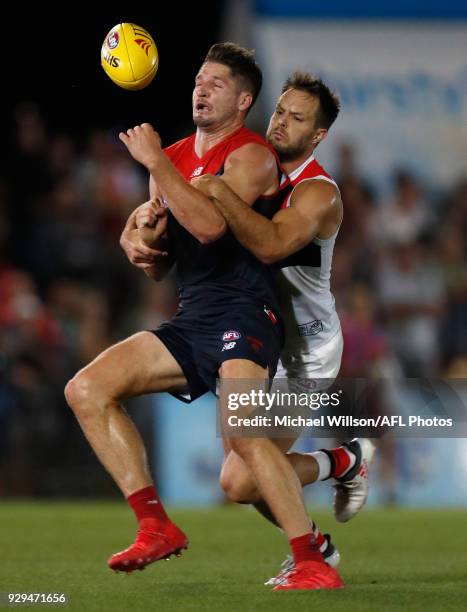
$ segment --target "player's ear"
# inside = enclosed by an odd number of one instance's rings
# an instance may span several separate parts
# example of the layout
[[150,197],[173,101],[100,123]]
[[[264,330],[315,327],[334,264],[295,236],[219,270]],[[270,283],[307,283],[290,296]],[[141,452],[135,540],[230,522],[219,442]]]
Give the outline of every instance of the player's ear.
[[249,92],[241,92],[239,99],[239,104],[238,109],[243,111],[244,110],[248,110],[252,104],[253,100],[253,95]]
[[312,143],[316,146],[323,140],[327,137],[328,131],[327,129],[323,128],[318,128],[315,132],[312,141]]

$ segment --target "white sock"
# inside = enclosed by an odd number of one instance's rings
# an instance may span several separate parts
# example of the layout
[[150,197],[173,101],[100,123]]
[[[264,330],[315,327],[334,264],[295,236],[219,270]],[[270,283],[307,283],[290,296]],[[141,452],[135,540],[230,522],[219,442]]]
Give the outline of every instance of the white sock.
[[318,475],[317,480],[323,480],[330,477],[331,471],[331,462],[327,454],[321,451],[316,451],[308,454],[313,457],[316,461],[318,466]]

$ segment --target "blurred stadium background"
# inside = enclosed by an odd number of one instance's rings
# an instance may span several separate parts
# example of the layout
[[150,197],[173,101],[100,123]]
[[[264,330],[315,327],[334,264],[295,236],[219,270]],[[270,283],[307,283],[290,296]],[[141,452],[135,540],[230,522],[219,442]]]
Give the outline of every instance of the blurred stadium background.
[[[77,8],[50,18],[33,12],[26,18],[11,19],[1,45],[16,60],[5,68],[3,147],[5,154],[0,171],[0,497],[5,498],[119,498],[119,492],[93,456],[62,396],[65,383],[77,370],[113,342],[171,317],[177,301],[172,283],[152,284],[127,262],[117,243],[126,217],[135,206],[147,199],[147,179],[117,139],[118,131],[149,120],[167,144],[191,132],[190,98],[194,75],[211,43],[230,39],[255,49],[265,77],[265,86],[249,125],[263,132],[283,80],[293,69],[304,69],[324,77],[342,96],[342,113],[316,156],[339,181],[345,207],[345,218],[336,247],[333,271],[333,289],[344,329],[345,345],[342,374],[351,377],[467,377],[467,10],[464,2],[366,2],[278,0],[203,1],[200,8],[167,4],[144,10],[119,12],[110,7],[81,15]],[[224,502],[217,482],[222,448],[215,434],[215,401],[207,395],[188,407],[164,395],[137,399],[128,406],[146,440],[163,500],[175,506],[208,506]],[[382,442],[374,476],[371,503],[416,506],[467,506],[467,439],[420,439]],[[160,71],[150,88],[138,93],[119,91],[99,67],[100,45],[107,31],[119,21],[133,21],[150,30],[160,49]],[[328,485],[309,490],[310,501],[326,504],[330,494]],[[304,441],[301,448],[320,447],[323,441]]]

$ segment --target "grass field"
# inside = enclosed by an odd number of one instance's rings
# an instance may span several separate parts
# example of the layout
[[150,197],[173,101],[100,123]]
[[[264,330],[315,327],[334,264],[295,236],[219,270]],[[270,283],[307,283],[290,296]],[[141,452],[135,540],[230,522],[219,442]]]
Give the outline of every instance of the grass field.
[[[129,545],[134,533],[134,519],[123,503],[2,503],[0,509],[0,592],[66,592],[71,600],[65,609],[87,612],[158,610],[169,611],[236,611],[240,612],[314,610],[356,612],[396,610],[450,611],[467,609],[467,513],[463,511],[368,510],[346,525],[336,524],[329,513],[319,512],[315,516],[324,531],[330,530],[342,556],[341,574],[347,585],[346,590],[313,592],[275,593],[263,585],[264,580],[275,573],[286,552],[284,536],[249,509],[238,507],[173,512],[173,517],[190,536],[191,545],[182,558],[159,562],[129,576],[110,572],[106,566],[107,555]],[[49,607],[37,606],[18,606],[25,610]]]

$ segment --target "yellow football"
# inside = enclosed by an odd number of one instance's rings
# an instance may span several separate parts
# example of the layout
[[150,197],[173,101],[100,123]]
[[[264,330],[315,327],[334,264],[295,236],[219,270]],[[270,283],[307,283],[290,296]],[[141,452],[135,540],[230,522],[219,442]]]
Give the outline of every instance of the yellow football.
[[114,83],[127,90],[139,90],[145,87],[153,80],[158,68],[158,51],[152,36],[143,28],[131,23],[121,23],[112,28],[106,36],[101,49],[101,65],[106,73]]

